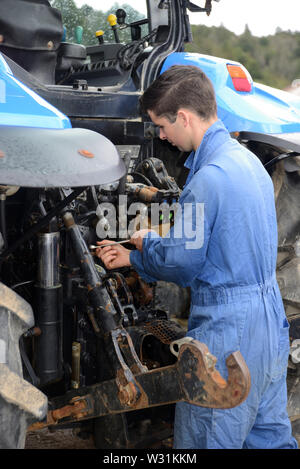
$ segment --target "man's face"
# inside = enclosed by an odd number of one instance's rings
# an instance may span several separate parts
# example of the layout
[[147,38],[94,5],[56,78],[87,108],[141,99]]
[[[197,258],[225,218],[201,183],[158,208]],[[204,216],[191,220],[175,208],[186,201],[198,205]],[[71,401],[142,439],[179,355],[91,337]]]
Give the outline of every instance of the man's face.
[[181,116],[177,116],[176,120],[173,124],[165,117],[161,117],[156,115],[153,111],[149,110],[148,112],[149,116],[154,124],[158,126],[160,131],[159,135],[160,139],[164,140],[168,140],[168,142],[177,147],[180,151],[188,152],[192,150],[192,144],[191,144],[188,131],[182,120]]

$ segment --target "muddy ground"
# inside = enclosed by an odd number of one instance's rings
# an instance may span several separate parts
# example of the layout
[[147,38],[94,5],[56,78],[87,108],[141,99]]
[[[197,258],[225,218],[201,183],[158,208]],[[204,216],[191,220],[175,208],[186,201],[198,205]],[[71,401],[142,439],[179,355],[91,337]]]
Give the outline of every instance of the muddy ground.
[[[60,429],[52,431],[46,428],[38,431],[30,431],[27,433],[25,449],[77,449],[97,449],[94,443],[93,437],[91,433],[82,433],[78,428],[70,429]],[[158,449],[172,449],[172,438],[167,438],[159,442],[150,444],[147,448]]]
[[[87,434],[83,438],[78,435],[78,429],[61,429],[50,432],[47,428],[41,430],[27,433],[26,444],[25,449],[77,449],[96,449],[92,436]],[[152,447],[168,449],[172,449],[172,440],[168,439]],[[293,425],[293,433],[298,442],[299,447],[300,449],[300,421],[298,421],[297,425]]]
[[52,431],[52,432],[47,429],[43,429],[38,431],[32,432],[28,432],[27,435],[25,449],[96,449],[91,435],[87,435],[84,439],[78,436],[78,430],[72,429],[63,429]]

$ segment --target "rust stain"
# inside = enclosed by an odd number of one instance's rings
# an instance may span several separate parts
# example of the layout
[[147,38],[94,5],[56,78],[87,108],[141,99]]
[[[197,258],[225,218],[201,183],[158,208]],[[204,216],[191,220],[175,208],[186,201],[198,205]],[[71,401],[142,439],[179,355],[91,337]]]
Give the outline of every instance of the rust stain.
[[78,149],[78,153],[83,156],[89,158],[93,158],[95,156],[93,152],[92,154],[90,151],[84,149],[80,149],[79,151]]
[[87,258],[83,258],[85,259],[81,259],[80,261],[82,264],[87,263],[85,264],[89,264],[89,259]]
[[0,158],[4,158],[5,157],[5,153],[1,150],[0,151]]
[[220,374],[217,370],[214,370],[214,371],[210,373],[210,375],[213,381],[217,384],[219,388],[225,388],[227,385],[227,383]]
[[120,386],[120,390],[118,396],[121,404],[123,405],[130,406],[134,404],[135,404],[137,396],[137,391],[135,387],[133,382],[129,382],[126,386]]
[[[196,376],[202,383],[202,387],[205,391],[205,396],[200,395],[200,399],[196,396],[190,396],[189,402],[200,406],[205,404],[205,407],[225,409],[234,407],[240,404],[247,398],[250,388],[251,381],[249,371],[245,362],[240,352],[234,352],[226,359],[226,363],[228,371],[228,378],[227,382],[215,368],[216,357],[211,354],[205,344],[196,341],[192,344],[185,344],[180,347],[179,360],[179,364],[187,349],[197,362]],[[184,374],[184,379],[187,379],[187,375],[189,371],[183,368]],[[187,384],[183,381],[183,387]]]
[[114,312],[110,304],[108,302],[105,306],[105,308],[104,308],[107,312],[112,313]]
[[86,403],[83,399],[82,401],[75,401],[73,404],[64,406],[64,407],[52,411],[52,417],[54,421],[57,421],[61,419],[69,416],[73,416],[76,417],[76,415],[84,413],[81,411],[86,410]]
[[87,401],[84,399],[74,397],[70,402],[70,404],[58,409],[53,410],[48,412],[47,417],[47,422],[36,422],[29,426],[28,430],[32,431],[39,430],[46,427],[50,425],[55,425],[62,419],[67,417],[71,417],[76,419],[80,419],[84,417],[89,414],[89,411]]

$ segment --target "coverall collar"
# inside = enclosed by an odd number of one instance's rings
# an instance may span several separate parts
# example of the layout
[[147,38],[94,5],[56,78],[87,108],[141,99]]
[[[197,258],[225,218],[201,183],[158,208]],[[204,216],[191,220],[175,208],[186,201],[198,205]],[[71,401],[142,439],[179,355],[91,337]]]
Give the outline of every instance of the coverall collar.
[[186,168],[191,169],[186,184],[187,184],[192,176],[200,169],[204,166],[209,163],[211,156],[214,152],[221,144],[227,140],[229,135],[227,130],[219,118],[218,120],[207,129],[201,142],[196,151],[191,152],[184,165]]

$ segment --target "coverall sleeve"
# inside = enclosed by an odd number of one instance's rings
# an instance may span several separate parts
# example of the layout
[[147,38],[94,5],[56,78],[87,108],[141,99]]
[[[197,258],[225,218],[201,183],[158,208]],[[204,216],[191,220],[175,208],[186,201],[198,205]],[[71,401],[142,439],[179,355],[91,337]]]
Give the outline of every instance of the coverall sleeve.
[[174,224],[166,236],[162,238],[158,234],[151,232],[146,235],[143,240],[143,248],[142,252],[136,250],[131,252],[130,256],[130,260],[133,266],[141,276],[148,282],[162,280],[173,282],[185,287],[190,285],[194,277],[199,274],[206,258],[208,242],[210,235],[210,229],[206,214],[206,204],[202,202],[189,190],[185,190],[182,194],[175,217]]

